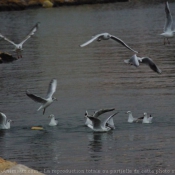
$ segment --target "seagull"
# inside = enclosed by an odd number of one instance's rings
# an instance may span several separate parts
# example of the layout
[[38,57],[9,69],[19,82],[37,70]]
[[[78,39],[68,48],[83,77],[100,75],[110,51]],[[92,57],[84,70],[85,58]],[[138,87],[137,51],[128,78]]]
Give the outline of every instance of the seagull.
[[126,114],[128,114],[128,122],[130,123],[141,122],[143,119],[143,117],[138,118],[134,118],[131,111],[127,111]]
[[49,125],[50,126],[56,126],[58,123],[58,121],[56,120],[54,115],[52,114],[47,118],[51,118]]
[[[107,112],[109,112],[115,110],[115,108],[111,108],[107,109],[102,109],[95,111],[93,115],[89,115],[87,110],[85,113],[85,116],[86,120],[85,124],[86,126],[91,125],[92,125],[92,121],[87,117],[92,117],[97,118],[101,115]],[[112,118],[106,123],[109,123],[107,124],[111,126],[111,128],[115,129],[114,122],[113,123],[113,118]]]
[[148,65],[151,69],[159,74],[163,73],[162,72],[156,65],[151,58],[146,57],[142,57],[142,58],[136,56],[138,55],[134,54],[130,59],[126,60],[123,61],[128,64],[133,65],[136,67],[139,67],[140,63],[144,63]]
[[111,126],[107,124],[108,121],[117,114],[118,114],[118,112],[114,114],[109,117],[102,122],[100,121],[102,120],[98,120],[100,119],[93,117],[89,117],[88,115],[88,118],[92,121],[92,125],[89,124],[88,127],[90,128],[95,132],[106,132],[111,130],[114,128],[111,128]]
[[82,47],[83,47],[91,43],[96,40],[98,41],[105,40],[113,39],[114,40],[121,44],[130,50],[136,53],[138,53],[138,52],[129,47],[126,43],[119,38],[115,36],[111,35],[108,33],[103,33],[99,34],[95,36],[90,40],[79,46]]
[[33,100],[39,103],[43,103],[42,104],[38,109],[37,111],[42,110],[40,109],[44,109],[43,111],[43,115],[44,115],[46,108],[52,104],[55,100],[58,100],[54,97],[52,97],[56,90],[57,85],[57,81],[56,79],[52,79],[49,85],[49,86],[46,98],[43,98],[30,93],[27,89],[26,94],[26,95],[32,99]]
[[10,129],[10,123],[13,121],[11,120],[7,120],[7,118],[5,114],[0,112],[0,129]]
[[161,34],[160,35],[164,36],[164,45],[166,44],[166,40],[167,38],[167,43],[170,44],[169,40],[168,39],[168,38],[172,38],[174,35],[174,31],[173,20],[170,10],[168,2],[165,2],[165,6],[166,18],[164,29],[164,32]]
[[152,123],[153,116],[152,118],[151,114],[149,117],[145,111],[144,114],[143,118],[142,123]]
[[4,36],[0,33],[0,37],[7,41],[15,46],[15,49],[12,51],[15,51],[17,55],[18,58],[22,58],[22,54],[20,53],[23,51],[23,47],[22,49],[24,43],[33,35],[34,35],[34,34],[37,30],[39,26],[40,22],[36,23],[34,27],[33,27],[29,33],[23,40],[24,41],[22,41],[18,44],[15,43],[6,37]]

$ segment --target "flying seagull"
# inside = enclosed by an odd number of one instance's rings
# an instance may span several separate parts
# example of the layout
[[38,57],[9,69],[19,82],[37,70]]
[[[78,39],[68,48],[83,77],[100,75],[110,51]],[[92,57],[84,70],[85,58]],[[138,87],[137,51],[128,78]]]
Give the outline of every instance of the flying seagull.
[[[92,117],[97,118],[101,115],[107,112],[109,112],[115,110],[115,108],[110,108],[106,109],[102,109],[95,111],[93,115],[89,115],[87,110],[85,113],[85,116],[86,120],[85,124],[86,126],[91,125],[92,125],[92,121],[87,117]],[[107,123],[112,127],[114,128],[112,129],[115,129],[114,122],[113,123],[113,118],[111,118]]]
[[89,129],[90,128],[95,132],[106,132],[112,130],[110,129],[114,129],[110,127],[111,126],[107,124],[109,120],[115,116],[117,113],[118,115],[118,112],[114,114],[109,117],[102,122],[102,121],[97,118],[93,117],[87,117],[92,121],[92,125],[88,125]]
[[17,55],[18,58],[22,58],[22,53],[21,53],[23,50],[23,45],[30,37],[31,39],[32,34],[33,36],[37,30],[39,26],[40,22],[39,22],[37,23],[36,23],[34,27],[33,27],[29,33],[23,40],[24,41],[22,41],[18,44],[15,43],[6,37],[4,36],[0,33],[0,37],[7,41],[15,46],[15,49],[12,51],[15,51]]
[[29,91],[26,91],[26,95],[32,99],[33,100],[39,103],[43,103],[42,104],[38,109],[37,111],[42,110],[40,109],[44,109],[43,111],[43,115],[44,115],[46,108],[52,104],[55,100],[58,100],[54,97],[52,97],[56,90],[57,85],[57,81],[56,79],[52,79],[49,85],[49,86],[46,98],[43,98],[30,93]]
[[10,123],[13,121],[11,120],[7,120],[7,118],[5,114],[0,112],[0,129],[10,129]]
[[50,126],[56,126],[58,123],[58,121],[56,120],[54,115],[52,113],[51,116],[50,114],[48,118],[51,118],[49,125]]
[[90,40],[79,46],[82,47],[83,47],[91,43],[96,40],[98,41],[105,40],[113,39],[114,40],[121,44],[130,50],[136,53],[138,53],[138,52],[129,47],[126,43],[119,38],[115,36],[111,35],[108,33],[103,33],[99,34],[95,36]]
[[170,40],[169,42],[168,38],[172,38],[174,35],[174,31],[173,20],[170,10],[168,2],[165,2],[165,6],[166,18],[164,29],[164,32],[161,34],[160,35],[164,36],[164,45],[166,44],[166,40],[167,38],[167,43],[170,44]]
[[136,56],[138,55],[134,54],[130,59],[126,60],[123,61],[128,64],[133,65],[136,67],[139,67],[140,63],[144,63],[148,65],[151,69],[159,74],[161,74],[162,71],[158,68],[151,58],[146,57],[142,57],[142,58]]

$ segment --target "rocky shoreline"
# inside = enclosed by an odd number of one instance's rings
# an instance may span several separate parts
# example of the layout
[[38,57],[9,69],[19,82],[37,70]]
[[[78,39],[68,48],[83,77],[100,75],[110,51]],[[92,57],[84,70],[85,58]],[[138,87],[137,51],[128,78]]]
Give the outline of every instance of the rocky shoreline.
[[0,11],[20,10],[24,10],[29,8],[44,7],[53,7],[67,5],[76,5],[87,4],[104,3],[122,2],[126,2],[130,0],[0,0]]
[[36,170],[30,168],[24,165],[20,164],[18,164],[15,162],[8,161],[1,158],[0,159],[0,175],[46,175]]
[[[54,7],[66,5],[76,5],[89,4],[106,3],[122,2],[139,3],[156,3],[165,2],[165,0],[0,0],[0,11],[20,10],[24,10],[29,8],[48,7]],[[169,2],[175,2],[175,0],[169,0]]]

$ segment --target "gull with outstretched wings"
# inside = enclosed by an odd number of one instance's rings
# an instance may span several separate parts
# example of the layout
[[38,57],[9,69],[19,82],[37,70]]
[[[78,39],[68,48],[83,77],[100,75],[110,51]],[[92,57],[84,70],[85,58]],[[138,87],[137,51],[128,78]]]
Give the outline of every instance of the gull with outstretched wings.
[[46,108],[52,104],[55,100],[58,100],[54,97],[52,97],[56,90],[57,85],[57,81],[56,79],[52,79],[49,85],[49,86],[46,98],[43,98],[36,95],[32,94],[28,91],[27,90],[26,95],[32,99],[33,100],[37,102],[43,104],[38,108],[37,112],[38,111],[42,109],[44,109],[43,111],[43,115],[44,115]]
[[100,120],[100,119],[93,117],[89,117],[88,115],[88,118],[92,121],[92,125],[88,125],[89,129],[90,128],[95,132],[106,132],[111,130],[114,128],[110,128],[112,127],[108,124],[108,121],[112,118],[117,114],[119,114],[117,113],[119,112],[115,113],[103,121]]
[[93,42],[93,41],[97,41],[106,40],[112,39],[116,41],[121,44],[128,49],[136,53],[138,53],[138,52],[134,50],[130,47],[123,41],[119,38],[115,36],[111,35],[108,33],[103,33],[99,34],[95,36],[90,40],[89,40],[83,44],[81,45],[80,46],[80,47],[84,47]]
[[[92,121],[87,117],[92,117],[97,118],[101,115],[107,112],[109,112],[115,110],[115,108],[109,108],[105,109],[102,109],[95,111],[93,115],[89,115],[87,110],[85,113],[85,117],[86,119],[85,124],[86,126],[91,125],[92,125]],[[108,124],[112,127],[113,127],[114,130],[115,128],[113,118],[111,118],[108,122]]]
[[136,53],[135,55],[133,55],[130,59],[126,60],[123,61],[128,64],[133,65],[136,67],[139,67],[140,63],[144,63],[148,65],[153,71],[158,73],[159,74],[163,73],[162,72],[153,61],[151,58],[145,57],[139,58],[141,57],[137,57]]
[[22,41],[18,44],[15,43],[0,33],[0,37],[7,41],[15,46],[14,52],[15,51],[17,53],[17,57],[20,58],[22,58],[22,53],[21,53],[23,50],[23,45],[30,37],[31,39],[31,36],[35,34],[35,33],[38,29],[40,22],[38,22],[38,24],[37,22],[33,28],[32,28],[28,34],[23,40],[24,41]]
[[166,44],[166,40],[167,38],[167,43],[170,44],[170,40],[169,42],[168,38],[172,38],[174,35],[174,27],[173,20],[170,10],[168,2],[165,2],[165,7],[166,19],[164,28],[164,32],[161,34],[160,35],[164,36],[164,45]]

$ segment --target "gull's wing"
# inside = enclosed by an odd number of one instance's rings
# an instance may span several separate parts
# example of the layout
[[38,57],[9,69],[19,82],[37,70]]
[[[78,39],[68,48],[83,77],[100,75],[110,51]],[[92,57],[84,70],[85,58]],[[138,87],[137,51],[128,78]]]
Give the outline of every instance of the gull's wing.
[[30,93],[29,91],[26,91],[26,95],[36,102],[40,103],[44,103],[43,104],[47,102],[48,101],[40,97]]
[[56,90],[57,84],[57,80],[56,79],[52,79],[49,85],[48,92],[47,93],[47,97],[45,98],[49,98],[52,97],[52,96]]
[[137,55],[135,53],[130,59],[126,60],[124,60],[125,63],[133,65],[137,67],[139,66],[139,62],[140,58],[138,59]]
[[130,47],[123,41],[119,38],[118,38],[115,36],[111,35],[111,39],[112,39],[118,42],[130,50],[136,53],[138,53],[138,52],[134,50]]
[[5,114],[0,112],[0,125],[5,124],[6,124],[7,118]]
[[148,65],[151,69],[159,74],[161,74],[162,71],[158,68],[151,58],[145,57],[144,57],[140,59],[142,64],[143,63],[144,63]]
[[39,26],[40,22],[39,22],[37,23],[36,23],[34,27],[31,29],[29,33],[20,44],[21,45],[23,45],[25,41],[26,42],[32,35],[34,35],[37,30]]
[[101,109],[97,111],[94,112],[93,117],[97,118],[98,116],[104,113],[109,112],[115,110],[115,108],[110,108],[108,109]]
[[118,113],[115,113],[102,122],[101,126],[102,124],[102,127],[106,127],[107,122],[113,117],[120,112],[116,112]]
[[172,31],[173,29],[173,20],[170,10],[168,2],[165,2],[165,6],[166,18],[164,29],[164,32],[168,31]]
[[101,129],[101,121],[97,118],[92,117],[88,117],[92,122],[93,127],[96,129]]
[[90,40],[89,40],[83,44],[79,46],[82,47],[83,47],[91,43],[96,40],[100,37],[104,35],[104,33],[100,34],[99,34],[95,36]]
[[12,41],[11,40],[4,36],[0,33],[0,37],[7,41],[15,46],[18,45],[16,44]]
[[114,129],[115,129],[115,125],[113,119],[114,118],[110,118],[110,120],[108,120],[107,125],[108,126],[109,126]]

